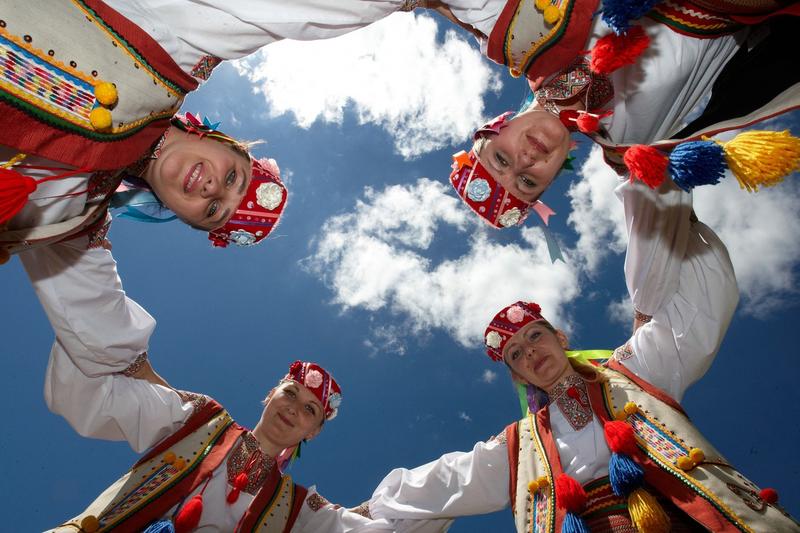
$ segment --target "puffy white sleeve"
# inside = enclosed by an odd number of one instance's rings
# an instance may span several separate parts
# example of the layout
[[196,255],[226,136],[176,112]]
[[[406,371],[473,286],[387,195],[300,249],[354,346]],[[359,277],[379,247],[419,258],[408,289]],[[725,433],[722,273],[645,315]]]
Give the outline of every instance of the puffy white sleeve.
[[61,346],[81,371],[88,376],[98,376],[124,370],[141,354],[147,351],[150,336],[155,326],[154,318],[125,294],[111,252],[103,248],[87,248],[88,237],[83,237],[23,252],[19,256],[31,280],[34,289],[50,321],[56,336],[56,344]]
[[650,318],[649,322],[638,328],[628,342],[626,350],[618,351],[616,357],[635,374],[663,390],[679,402],[688,387],[704,375],[714,359],[737,305],[739,293],[732,264],[724,244],[711,229],[696,220],[692,211],[691,194],[681,190],[669,179],[655,191],[640,182],[631,184],[626,180],[616,190],[623,203],[629,241],[625,263],[625,277],[631,299],[636,311]]
[[509,506],[509,469],[506,443],[495,438],[487,442],[478,442],[471,451],[449,453],[432,462],[413,469],[395,469],[382,480],[369,501],[369,511],[372,518],[389,520],[410,519],[437,519],[489,513]]
[[45,399],[50,410],[56,414],[63,416],[80,435],[99,439],[127,441],[134,451],[141,453],[179,429],[193,413],[192,398],[180,395],[172,389],[120,374],[112,374],[90,377],[85,374],[77,367],[58,338],[52,348],[45,379]]
[[452,521],[447,519],[431,520],[405,520],[394,521],[383,519],[375,519],[369,516],[366,504],[354,511],[331,503],[319,494],[313,485],[309,490],[292,531],[311,533],[322,531],[329,533],[363,533],[392,532],[415,533],[437,533],[447,531]]

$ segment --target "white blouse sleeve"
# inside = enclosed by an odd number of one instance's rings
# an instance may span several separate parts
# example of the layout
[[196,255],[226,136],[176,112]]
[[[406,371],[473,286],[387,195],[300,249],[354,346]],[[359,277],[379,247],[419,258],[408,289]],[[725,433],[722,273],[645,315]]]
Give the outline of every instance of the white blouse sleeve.
[[183,398],[174,390],[139,379],[117,374],[88,377],[77,367],[61,342],[57,339],[52,349],[45,380],[45,399],[50,410],[56,414],[63,416],[81,436],[110,440],[123,440],[128,442],[134,451],[141,453],[182,427],[193,411],[193,403]]
[[316,488],[312,486],[309,490],[292,531],[303,533],[314,533],[322,531],[329,533],[385,533],[389,532],[416,533],[437,533],[447,531],[452,521],[447,519],[431,520],[404,520],[394,521],[383,519],[375,519],[330,503],[316,492]]
[[632,302],[637,312],[653,317],[636,331],[628,342],[628,352],[617,352],[617,358],[634,373],[680,401],[686,389],[706,372],[715,357],[738,302],[738,289],[732,264],[724,244],[710,228],[692,218],[691,194],[678,189],[671,180],[666,180],[658,190],[653,190],[639,182],[632,184],[626,181],[617,188],[617,194],[623,202],[629,240],[625,264],[626,281]]
[[23,252],[19,256],[31,280],[34,289],[54,329],[57,341],[81,371],[88,376],[96,376],[124,370],[141,354],[147,351],[150,336],[155,326],[154,318],[125,294],[111,252],[103,248],[87,248],[87,237],[83,237]]
[[487,442],[478,442],[470,452],[455,452],[446,454],[434,461],[413,469],[395,469],[384,478],[374,492],[369,503],[369,512],[373,518],[398,519],[437,519],[489,513],[509,506],[509,469],[506,443],[494,439]]

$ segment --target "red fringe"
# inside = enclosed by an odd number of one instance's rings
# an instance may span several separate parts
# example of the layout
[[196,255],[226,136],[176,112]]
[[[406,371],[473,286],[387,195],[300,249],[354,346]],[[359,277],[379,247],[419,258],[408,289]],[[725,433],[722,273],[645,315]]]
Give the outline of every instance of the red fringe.
[[635,63],[639,57],[650,44],[650,39],[641,26],[632,26],[626,34],[618,35],[611,33],[599,39],[591,51],[590,67],[593,72],[600,74],[608,74],[626,65]]
[[631,180],[638,179],[646,183],[649,187],[654,188],[658,187],[663,182],[668,166],[668,158],[658,150],[653,147],[646,145],[634,145],[626,151],[623,159],[626,166],[629,170],[631,174]]
[[561,474],[556,480],[555,486],[556,496],[556,502],[558,506],[569,512],[576,513],[580,513],[587,501],[587,495],[582,485],[569,475],[565,474]]
[[604,424],[604,431],[606,440],[610,450],[614,453],[624,453],[633,456],[637,451],[637,443],[633,429],[629,424],[623,421],[609,421]]

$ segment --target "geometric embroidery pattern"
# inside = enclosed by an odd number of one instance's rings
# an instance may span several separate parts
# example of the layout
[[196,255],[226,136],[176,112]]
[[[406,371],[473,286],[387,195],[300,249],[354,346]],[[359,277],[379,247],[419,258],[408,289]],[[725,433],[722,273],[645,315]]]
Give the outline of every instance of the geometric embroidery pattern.
[[141,483],[129,496],[118,503],[100,518],[101,526],[113,521],[116,517],[124,513],[134,506],[140,501],[164,484],[173,476],[179,473],[178,469],[170,464],[164,464]]
[[206,80],[209,78],[214,68],[219,65],[223,60],[218,57],[207,55],[203,55],[191,71],[192,76],[199,79]]
[[654,422],[646,418],[640,413],[636,413],[628,417],[628,421],[633,427],[635,434],[647,444],[648,452],[654,451],[670,463],[674,463],[679,457],[688,455],[689,450],[673,438],[672,438],[660,427]]
[[37,107],[47,108],[56,114],[73,122],[86,123],[95,102],[94,91],[91,84],[52,65],[0,35],[0,87],[27,102],[36,102]]

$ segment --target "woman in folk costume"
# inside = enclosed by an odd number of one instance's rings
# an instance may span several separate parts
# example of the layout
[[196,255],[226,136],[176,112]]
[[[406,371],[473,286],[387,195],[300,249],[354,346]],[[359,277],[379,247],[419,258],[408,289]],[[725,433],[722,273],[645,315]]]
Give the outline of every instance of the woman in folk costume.
[[[432,462],[410,470],[395,469],[379,484],[368,505],[372,518],[435,518],[487,513],[511,506],[518,531],[602,532],[739,531],[798,532],[800,527],[777,506],[775,490],[762,490],[738,473],[689,421],[679,403],[687,387],[703,376],[715,357],[738,301],[737,284],[726,248],[711,229],[694,219],[690,195],[667,181],[657,190],[625,181],[616,191],[623,201],[629,237],[624,275],[637,314],[633,336],[615,352],[568,352],[568,337],[545,320],[537,304],[520,301],[498,312],[485,331],[485,341],[490,359],[505,362],[529,413],[490,441],[477,443],[472,451],[449,453]],[[601,367],[588,364],[587,355],[609,358]]]
[[295,361],[284,378],[267,395],[262,416],[251,431],[237,424],[222,406],[207,396],[173,390],[155,373],[146,358],[141,359],[135,372],[87,377],[72,362],[68,354],[57,343],[51,355],[46,388],[49,407],[65,417],[80,434],[111,440],[127,440],[135,451],[148,450],[132,469],[107,489],[77,517],[51,530],[57,532],[144,531],[152,532],[225,531],[349,531],[369,524],[371,520],[328,503],[322,496],[293,482],[282,470],[291,455],[296,455],[302,442],[315,437],[337,413],[341,398],[340,386],[326,370],[314,363]]
[[[605,157],[620,173],[628,172],[654,186],[661,182],[666,171],[682,188],[717,182],[729,167],[747,189],[773,184],[800,166],[800,142],[785,133],[748,133],[729,143],[689,142],[754,123],[800,107],[800,74],[792,67],[784,49],[793,47],[800,24],[795,16],[766,18],[774,14],[799,15],[800,2],[717,2],[673,0],[662,2],[603,2],[601,16],[592,17],[599,9],[597,0],[531,1],[512,0],[487,7],[488,57],[508,65],[513,75],[526,74],[533,91],[518,113],[506,112],[476,132],[473,149],[456,154],[450,181],[462,199],[483,219],[498,228],[520,224],[533,206],[546,219],[548,211],[538,200],[562,168],[569,168],[570,132],[582,132],[604,147]],[[686,118],[715,86],[706,114],[684,130]],[[744,25],[761,21],[756,30]],[[712,162],[698,167],[697,160]]]
[[[110,221],[107,214],[110,203],[128,204],[123,215],[140,219],[155,219],[152,208],[163,218],[162,206],[194,227],[205,230],[214,245],[225,246],[229,243],[249,245],[263,240],[276,225],[287,201],[287,193],[281,181],[274,161],[253,159],[245,146],[187,114],[175,117],[153,151],[133,175],[126,174],[127,191],[115,192],[122,178],[96,173],[90,178],[71,176],[42,183],[34,192],[33,198],[10,220],[0,239],[14,239],[13,251],[17,251],[58,337],[83,372],[90,376],[124,370],[146,351],[156,320],[126,295],[105,236]],[[97,219],[62,236],[57,229],[83,217]],[[26,170],[33,173],[40,171],[36,160]]]

